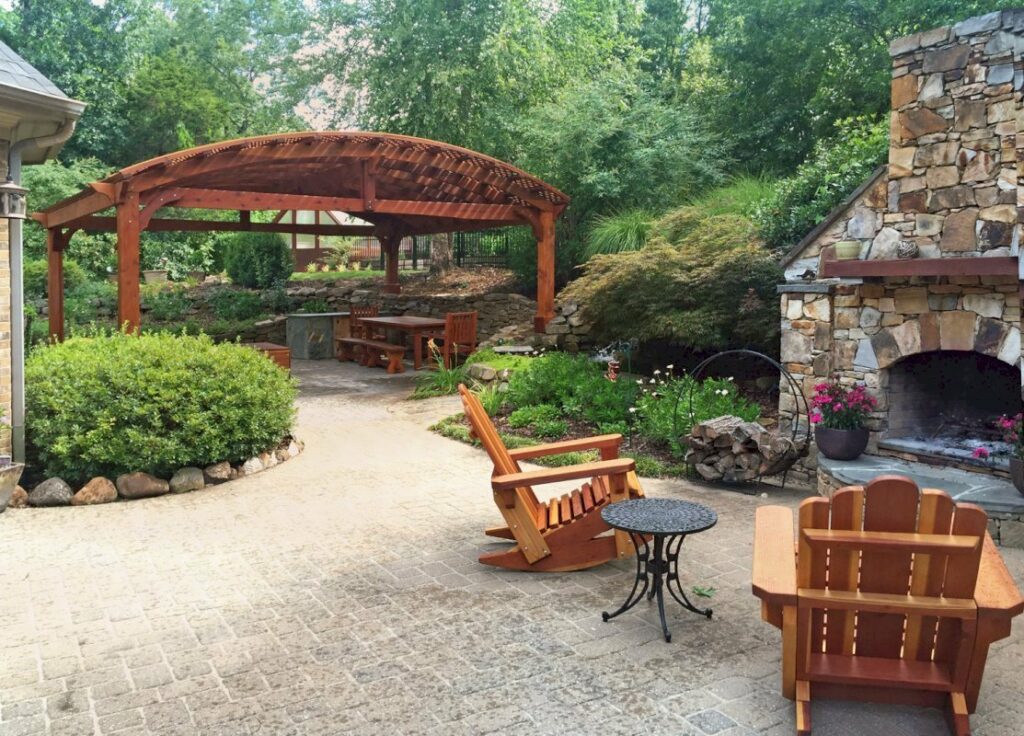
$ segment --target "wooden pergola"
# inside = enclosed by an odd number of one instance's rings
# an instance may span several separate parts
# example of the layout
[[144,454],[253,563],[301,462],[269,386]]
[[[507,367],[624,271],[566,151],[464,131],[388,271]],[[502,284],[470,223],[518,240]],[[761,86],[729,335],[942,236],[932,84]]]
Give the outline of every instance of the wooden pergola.
[[[534,328],[541,332],[554,313],[555,220],[570,202],[567,196],[550,185],[508,164],[482,154],[440,142],[390,134],[344,131],[277,134],[222,142],[173,153],[130,166],[92,184],[78,194],[32,215],[47,231],[49,314],[50,335],[64,338],[63,252],[77,231],[117,232],[118,323],[132,331],[140,325],[140,233],[144,231],[242,231],[337,235],[371,235],[380,239],[386,262],[385,291],[398,294],[398,246],[404,236],[478,230],[513,225],[529,225],[537,240],[537,310]],[[303,210],[345,212],[371,224],[366,226],[252,222],[251,211]],[[238,211],[237,221],[158,218],[155,213],[165,207]]]

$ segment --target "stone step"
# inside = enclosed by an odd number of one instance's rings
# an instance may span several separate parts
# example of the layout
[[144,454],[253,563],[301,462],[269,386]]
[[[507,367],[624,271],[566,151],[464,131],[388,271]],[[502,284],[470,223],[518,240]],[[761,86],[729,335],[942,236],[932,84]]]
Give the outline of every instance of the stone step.
[[1010,547],[1024,547],[1024,495],[1018,492],[1011,482],[1000,477],[882,456],[864,456],[852,461],[834,460],[818,455],[819,489],[826,484],[830,487],[865,484],[878,475],[895,474],[911,477],[921,488],[934,488],[944,490],[957,501],[975,503],[989,514],[991,535],[997,542]]

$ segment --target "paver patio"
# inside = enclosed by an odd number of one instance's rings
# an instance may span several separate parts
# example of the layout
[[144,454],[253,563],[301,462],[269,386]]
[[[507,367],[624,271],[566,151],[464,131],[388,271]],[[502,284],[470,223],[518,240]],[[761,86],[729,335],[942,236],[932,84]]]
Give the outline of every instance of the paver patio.
[[[644,605],[606,625],[599,612],[619,603],[632,579],[631,563],[615,563],[588,572],[554,575],[511,573],[477,564],[484,528],[498,520],[486,482],[492,466],[483,453],[425,431],[431,421],[456,409],[457,399],[399,403],[412,379],[325,361],[294,366],[303,385],[297,434],[307,443],[303,455],[263,474],[197,493],[95,507],[9,511],[0,516],[0,618],[0,734],[445,734],[792,734],[792,704],[779,695],[779,648],[777,631],[760,622],[749,579],[754,509],[767,500],[675,481],[645,481],[647,494],[697,500],[718,510],[719,525],[683,545],[689,583],[715,587],[713,621],[670,607],[673,644],[662,642],[655,612]],[[1017,674],[1024,669],[1024,641],[1019,628],[997,646],[990,659],[974,730],[980,736],[1024,734],[1024,708]],[[942,734],[945,723],[936,711],[824,703],[815,705],[815,734]],[[1024,585],[1024,550],[1003,550],[1017,582]],[[772,490],[770,502],[797,506],[801,494]]]

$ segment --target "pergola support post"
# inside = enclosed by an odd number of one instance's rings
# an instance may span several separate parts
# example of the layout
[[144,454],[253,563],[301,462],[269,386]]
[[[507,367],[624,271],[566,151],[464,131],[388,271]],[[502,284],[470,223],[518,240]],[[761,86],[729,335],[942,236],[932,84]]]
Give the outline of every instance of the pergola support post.
[[555,274],[555,214],[550,211],[541,211],[533,228],[537,243],[537,311],[534,322],[534,328],[537,333],[544,333],[547,324],[554,316]]
[[46,238],[48,269],[47,281],[49,336],[50,340],[64,341],[64,271],[63,260],[64,240],[60,228],[49,228],[46,232]]
[[137,332],[141,322],[140,299],[140,239],[139,198],[137,193],[128,191],[116,208],[117,235],[118,285],[118,318],[119,328],[131,333]]
[[399,294],[401,290],[398,272],[399,247],[403,236],[399,234],[378,235],[385,258],[385,280],[383,288],[383,293],[394,294]]

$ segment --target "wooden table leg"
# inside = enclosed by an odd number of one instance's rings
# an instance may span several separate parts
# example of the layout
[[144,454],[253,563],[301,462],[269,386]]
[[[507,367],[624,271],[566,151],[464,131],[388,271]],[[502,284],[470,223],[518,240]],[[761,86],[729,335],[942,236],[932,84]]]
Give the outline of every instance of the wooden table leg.
[[414,370],[418,371],[421,367],[422,349],[420,331],[413,329],[411,332],[413,344]]

